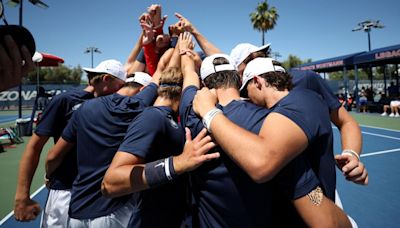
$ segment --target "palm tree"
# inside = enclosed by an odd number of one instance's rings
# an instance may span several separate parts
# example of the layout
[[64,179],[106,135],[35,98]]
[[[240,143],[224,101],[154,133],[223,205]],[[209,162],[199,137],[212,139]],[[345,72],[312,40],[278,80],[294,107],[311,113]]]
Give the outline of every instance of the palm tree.
[[276,22],[279,16],[276,8],[274,7],[269,8],[267,1],[268,0],[264,0],[266,1],[259,3],[255,11],[250,14],[250,18],[254,29],[259,30],[262,34],[262,45],[266,44],[265,43],[265,34],[268,30],[272,30],[276,24]]

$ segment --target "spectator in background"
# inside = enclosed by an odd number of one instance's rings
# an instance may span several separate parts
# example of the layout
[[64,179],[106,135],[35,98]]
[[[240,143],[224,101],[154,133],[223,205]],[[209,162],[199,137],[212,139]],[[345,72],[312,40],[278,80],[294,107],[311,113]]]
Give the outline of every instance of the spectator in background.
[[366,113],[367,107],[367,94],[365,88],[366,87],[362,87],[359,93],[359,112],[361,112]]
[[388,88],[388,92],[389,98],[396,98],[399,94],[398,95],[399,91],[398,85],[394,85],[394,82],[390,82],[390,86]]
[[373,91],[371,87],[367,86],[367,89],[365,91],[367,99],[367,101],[372,102],[373,102],[374,91]]
[[400,97],[397,98],[397,99],[390,102],[390,105],[384,105],[383,108],[383,114],[382,112],[381,116],[387,116],[387,111],[389,108],[390,106],[391,114],[390,113],[389,117],[400,117],[399,111],[400,105]]
[[45,91],[44,87],[40,86],[38,90],[37,97],[37,104],[38,110],[44,110],[49,102],[50,101],[49,98],[53,96]]

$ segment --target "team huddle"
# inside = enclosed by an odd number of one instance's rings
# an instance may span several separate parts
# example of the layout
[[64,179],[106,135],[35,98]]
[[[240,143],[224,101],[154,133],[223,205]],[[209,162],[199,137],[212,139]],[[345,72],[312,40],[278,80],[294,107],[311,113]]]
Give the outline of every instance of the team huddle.
[[[277,61],[269,57],[269,44],[259,47],[244,42],[233,48],[229,56],[224,54],[201,34],[187,18],[177,13],[178,22],[168,27],[168,34],[162,33],[166,18],[161,17],[161,5],[151,5],[139,19],[142,32],[125,65],[113,59],[104,61],[94,68],[84,68],[90,84],[83,90],[70,91],[54,97],[46,108],[21,160],[14,212],[18,221],[29,221],[37,217],[41,210],[37,202],[30,199],[29,190],[42,148],[51,136],[55,143],[46,157],[46,185],[50,191],[42,216],[41,227],[305,227],[357,227],[356,223],[336,204],[336,168],[340,169],[347,180],[360,184],[368,184],[368,172],[360,160],[361,146],[361,133],[358,125],[346,111],[321,77],[312,71],[287,70]],[[343,152],[334,156],[332,122],[340,129]],[[196,41],[203,53],[194,51]]]

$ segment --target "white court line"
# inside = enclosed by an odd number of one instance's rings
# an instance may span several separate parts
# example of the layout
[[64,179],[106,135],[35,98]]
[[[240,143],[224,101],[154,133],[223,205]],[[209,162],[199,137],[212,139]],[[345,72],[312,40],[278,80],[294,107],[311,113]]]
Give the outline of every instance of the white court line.
[[360,125],[358,126],[372,128],[377,129],[391,131],[396,132],[400,132],[400,130],[389,129],[387,128],[376,127],[367,125]]
[[389,153],[400,152],[400,148],[396,148],[396,149],[387,150],[374,152],[363,154],[360,155],[360,157],[364,157],[377,155]]
[[363,134],[371,135],[380,137],[392,139],[396,140],[400,140],[400,138],[396,137],[389,136],[380,134],[378,134],[367,132],[362,131]]
[[[14,211],[11,211],[10,213],[3,218],[0,222],[0,226],[5,222],[11,217],[14,215]],[[45,188],[45,185],[42,185],[41,187],[32,194],[31,195],[30,197],[31,199],[35,197],[39,192]]]
[[[370,135],[386,138],[397,140],[400,140],[400,138],[398,137],[389,136],[381,134],[372,133],[364,131],[361,131],[361,133],[365,134]],[[390,130],[392,129],[379,128],[376,129],[389,130]],[[335,126],[332,126],[333,129],[339,129]],[[392,130],[393,131],[397,132],[396,130]],[[376,127],[371,127],[374,128]]]

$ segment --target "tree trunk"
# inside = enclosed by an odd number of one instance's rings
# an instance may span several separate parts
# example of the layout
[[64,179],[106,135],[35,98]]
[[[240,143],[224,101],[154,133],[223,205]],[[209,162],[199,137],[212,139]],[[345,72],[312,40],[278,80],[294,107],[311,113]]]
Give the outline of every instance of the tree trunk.
[[262,30],[262,47],[265,43],[265,32],[266,31]]

